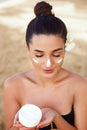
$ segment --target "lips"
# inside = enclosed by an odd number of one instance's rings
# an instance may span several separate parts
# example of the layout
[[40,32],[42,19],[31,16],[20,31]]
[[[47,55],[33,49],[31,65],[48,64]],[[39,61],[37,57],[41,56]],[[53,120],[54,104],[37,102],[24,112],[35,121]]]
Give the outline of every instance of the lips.
[[44,70],[45,73],[52,73],[53,71],[53,69],[48,69],[50,70]]

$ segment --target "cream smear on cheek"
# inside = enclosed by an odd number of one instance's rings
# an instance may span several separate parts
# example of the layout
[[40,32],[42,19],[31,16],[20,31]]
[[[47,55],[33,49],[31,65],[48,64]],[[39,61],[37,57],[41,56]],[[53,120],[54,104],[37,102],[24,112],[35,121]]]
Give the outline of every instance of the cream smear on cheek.
[[33,58],[32,60],[36,63],[37,63],[38,65],[39,61]]
[[[47,66],[45,67],[50,67],[51,66],[51,62],[50,59],[48,59],[45,64]],[[38,64],[40,62],[34,58],[32,60],[36,63]],[[58,64],[62,62],[63,58],[62,58],[57,61]]]
[[[51,62],[49,58],[45,64],[46,67],[50,67],[51,66]],[[63,59],[62,58],[57,61],[58,64],[62,62]]]
[[[46,67],[50,67],[51,66],[51,62],[50,59],[48,59],[45,64]],[[36,63],[38,64],[40,62],[34,58],[32,60]]]
[[[46,67],[50,67],[51,66],[51,62],[49,58],[46,63],[45,62]],[[57,61],[58,64],[62,62],[63,59],[62,58]]]
[[57,61],[58,64],[62,62],[63,59],[62,58]]

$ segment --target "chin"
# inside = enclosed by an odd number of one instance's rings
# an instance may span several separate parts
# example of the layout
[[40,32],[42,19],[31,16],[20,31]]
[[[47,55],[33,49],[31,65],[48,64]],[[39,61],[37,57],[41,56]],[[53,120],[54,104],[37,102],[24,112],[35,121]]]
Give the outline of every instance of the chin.
[[45,73],[41,75],[45,78],[51,79],[49,78],[54,78],[56,75],[56,73],[52,72],[54,73]]

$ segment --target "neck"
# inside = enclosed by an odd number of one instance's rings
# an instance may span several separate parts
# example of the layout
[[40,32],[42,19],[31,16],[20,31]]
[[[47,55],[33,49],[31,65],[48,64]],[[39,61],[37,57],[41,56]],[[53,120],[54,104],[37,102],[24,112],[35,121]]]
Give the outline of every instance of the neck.
[[35,73],[35,78],[36,82],[42,86],[47,86],[48,84],[52,84],[50,85],[54,84],[59,81],[63,79],[65,75],[64,74],[64,69],[61,69],[55,76],[50,78],[44,77],[43,77],[37,73]]

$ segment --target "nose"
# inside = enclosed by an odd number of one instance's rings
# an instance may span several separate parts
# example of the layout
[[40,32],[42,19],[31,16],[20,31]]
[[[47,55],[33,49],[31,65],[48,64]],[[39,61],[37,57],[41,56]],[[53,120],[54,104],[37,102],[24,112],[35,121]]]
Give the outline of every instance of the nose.
[[51,67],[52,63],[50,58],[49,58],[45,60],[45,67]]

